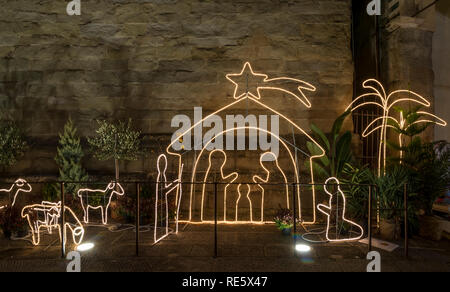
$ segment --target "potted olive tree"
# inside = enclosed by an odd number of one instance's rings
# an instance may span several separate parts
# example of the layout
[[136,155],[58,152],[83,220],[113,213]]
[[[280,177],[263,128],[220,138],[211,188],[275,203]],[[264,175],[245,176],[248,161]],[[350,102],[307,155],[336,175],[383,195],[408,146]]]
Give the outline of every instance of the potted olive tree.
[[[141,133],[132,129],[132,122],[130,118],[127,123],[120,121],[117,123],[113,123],[106,121],[98,121],[99,127],[96,131],[96,136],[88,139],[94,157],[101,161],[112,160],[114,161],[115,171],[115,179],[117,183],[120,177],[119,164],[120,161],[134,161],[139,159],[143,152]],[[112,210],[117,210],[117,202],[112,202],[111,205]],[[113,211],[112,217],[116,218],[120,215]]]
[[88,142],[91,146],[94,157],[101,161],[112,160],[114,161],[115,169],[115,175],[116,181],[119,181],[119,161],[135,161],[143,154],[141,133],[132,129],[132,123],[131,118],[127,123],[120,121],[117,123],[111,123],[107,121],[98,121],[99,127],[96,131],[96,137],[88,138]]

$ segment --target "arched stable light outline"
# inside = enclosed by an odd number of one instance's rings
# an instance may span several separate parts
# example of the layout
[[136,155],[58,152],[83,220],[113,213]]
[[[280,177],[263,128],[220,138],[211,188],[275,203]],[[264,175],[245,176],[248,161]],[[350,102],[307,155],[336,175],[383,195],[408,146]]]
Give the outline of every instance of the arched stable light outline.
[[[280,116],[289,122],[292,126],[298,130],[314,143],[321,152],[321,154],[315,155],[310,157],[310,165],[311,182],[313,185],[315,184],[314,179],[313,160],[317,158],[317,159],[325,156],[326,152],[320,144],[315,141],[315,139],[299,126],[286,116],[282,114],[270,107],[260,102],[257,98],[253,97],[249,94],[223,107],[199,121],[192,126],[190,128],[180,135],[180,137],[183,137],[191,131],[200,125],[202,125],[204,121],[218,114],[223,111],[228,109],[241,102],[248,99],[267,109]],[[178,141],[179,137],[173,140],[166,148],[166,153],[173,156],[176,156],[178,160],[178,172],[181,173],[182,163],[182,155],[171,150],[174,144]],[[302,222],[306,225],[311,225],[316,223],[317,218],[316,205],[316,192],[315,187],[312,188],[313,204],[313,222]],[[190,213],[188,221],[179,221],[182,222],[192,222],[192,213]],[[232,81],[235,85],[237,84]],[[302,220],[301,216],[299,219]],[[298,210],[301,212],[301,209]],[[246,64],[250,62],[244,63]],[[299,190],[297,193],[299,194]],[[244,67],[245,70],[245,64]]]

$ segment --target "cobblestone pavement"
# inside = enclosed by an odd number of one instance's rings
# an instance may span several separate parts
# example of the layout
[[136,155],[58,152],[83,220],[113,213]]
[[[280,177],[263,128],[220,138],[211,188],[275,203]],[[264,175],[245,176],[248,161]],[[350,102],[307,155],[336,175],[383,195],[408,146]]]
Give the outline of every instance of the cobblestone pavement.
[[[359,243],[327,244],[312,244],[312,251],[307,255],[294,255],[293,238],[281,235],[274,226],[219,226],[219,257],[214,259],[213,226],[188,225],[177,235],[173,235],[157,245],[151,245],[153,232],[141,233],[140,257],[135,256],[135,232],[131,230],[120,232],[111,232],[105,228],[95,227],[88,227],[85,242],[93,242],[96,248],[82,254],[82,271],[115,272],[160,272],[164,271],[179,272],[319,272],[365,272],[368,261],[366,260],[367,246]],[[57,236],[44,236],[41,246],[35,247],[25,241],[0,240],[0,272],[45,272],[65,272],[68,261],[61,259],[61,252]],[[434,242],[417,239],[411,239],[410,259],[404,259],[402,247],[391,253],[380,251],[382,256],[382,272],[416,272],[420,271],[433,272],[450,272],[450,245],[448,241]]]

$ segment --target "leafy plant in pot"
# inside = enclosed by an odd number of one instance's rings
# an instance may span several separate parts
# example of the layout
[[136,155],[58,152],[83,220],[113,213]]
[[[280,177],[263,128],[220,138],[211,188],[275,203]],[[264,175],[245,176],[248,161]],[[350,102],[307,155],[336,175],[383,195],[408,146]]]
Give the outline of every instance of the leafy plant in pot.
[[417,195],[415,199],[411,202],[419,213],[419,234],[424,237],[436,240],[440,240],[442,236],[442,231],[440,227],[441,219],[433,216],[433,205],[440,196],[445,195],[450,186],[450,146],[448,142],[421,143],[421,139],[417,138],[406,148],[403,163],[409,170],[409,182],[412,188]]
[[[330,135],[326,135],[322,130],[315,125],[311,123],[311,130],[316,140],[326,152],[325,155],[318,160],[312,163],[313,170],[319,179],[326,179],[333,177],[341,178],[346,164],[353,162],[353,156],[351,147],[352,135],[351,131],[342,131],[343,126],[346,118],[351,114],[350,110],[337,118],[332,127]],[[311,142],[307,142],[307,147],[311,155],[320,155],[322,152],[318,146]],[[304,162],[309,169],[310,166],[310,162]]]
[[[343,173],[345,178],[341,180],[343,190],[345,190],[347,201],[347,213],[350,218],[362,225],[364,230],[368,230],[368,213],[369,191],[369,185],[374,184],[375,176],[368,166],[354,166],[346,163]],[[371,189],[374,195],[375,189]]]
[[[374,182],[377,187],[376,195],[379,201],[380,213],[381,220],[380,225],[380,232],[382,237],[387,240],[399,240],[401,233],[402,208],[404,208],[404,187],[408,180],[408,173],[406,169],[400,165],[395,165],[387,170],[386,174],[376,178]],[[410,196],[414,196],[414,194],[410,194]]]
[[285,209],[280,206],[280,207],[275,217],[274,216],[274,221],[279,230],[281,230],[284,235],[290,235],[292,231],[292,229],[294,225],[293,220],[294,222],[292,211],[288,209]]

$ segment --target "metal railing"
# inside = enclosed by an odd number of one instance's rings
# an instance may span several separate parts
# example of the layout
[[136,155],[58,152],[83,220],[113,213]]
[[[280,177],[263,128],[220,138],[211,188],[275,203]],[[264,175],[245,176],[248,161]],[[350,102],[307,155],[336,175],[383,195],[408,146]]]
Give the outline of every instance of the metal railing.
[[[288,186],[292,187],[292,208],[293,214],[297,214],[297,190],[303,188],[323,187],[327,184],[320,184],[292,183],[288,184],[284,183],[236,183],[204,182],[180,182],[180,186],[207,185],[214,185],[214,257],[218,257],[218,228],[219,222],[218,217],[218,186],[223,185],[248,185],[271,186]],[[368,188],[368,208],[367,212],[368,222],[367,232],[368,242],[368,252],[373,250],[372,241],[373,243],[373,212],[390,211],[394,211],[403,212],[404,224],[404,256],[408,257],[409,244],[408,225],[408,187],[404,184],[404,207],[400,209],[382,209],[378,207],[373,208],[374,192],[376,188],[379,197],[380,193],[376,185],[364,184],[340,184],[336,186],[359,186]],[[144,185],[152,185],[166,182],[142,181],[118,181],[122,185],[129,185],[131,184],[135,186],[135,197],[136,201],[135,212],[135,254],[139,257],[140,249],[140,227],[141,216],[140,212],[141,208],[141,187]],[[70,184],[97,185],[104,185],[112,182],[77,182],[47,181],[31,182],[30,180],[29,184],[59,184],[61,194],[61,213],[62,227],[66,222],[66,202],[65,185]],[[293,216],[294,240],[294,251],[297,241],[297,229],[300,222],[296,215]],[[66,255],[65,245],[66,239],[65,232],[61,232],[61,255],[64,259]],[[6,184],[4,181],[2,184]]]

